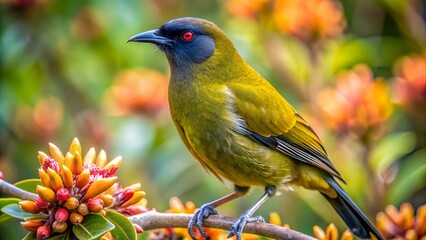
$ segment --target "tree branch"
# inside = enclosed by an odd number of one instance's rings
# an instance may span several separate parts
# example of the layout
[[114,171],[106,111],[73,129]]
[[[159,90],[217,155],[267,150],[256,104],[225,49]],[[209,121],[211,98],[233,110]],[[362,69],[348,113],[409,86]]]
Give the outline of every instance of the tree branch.
[[15,186],[1,179],[0,180],[0,193],[4,193],[4,194],[19,198],[23,200],[30,200],[35,201],[35,200],[37,196],[36,194],[26,191]]
[[[128,217],[132,222],[141,226],[144,231],[149,230],[163,228],[187,228],[189,222],[192,216],[191,214],[160,213],[158,212],[150,211],[148,212]],[[314,238],[293,230],[267,223],[262,223],[259,222],[255,223],[247,223],[244,229],[244,232],[258,235],[275,239],[281,239],[313,240]],[[204,220],[204,227],[211,228],[221,229],[230,231],[234,220],[230,218],[213,215],[205,219]]]

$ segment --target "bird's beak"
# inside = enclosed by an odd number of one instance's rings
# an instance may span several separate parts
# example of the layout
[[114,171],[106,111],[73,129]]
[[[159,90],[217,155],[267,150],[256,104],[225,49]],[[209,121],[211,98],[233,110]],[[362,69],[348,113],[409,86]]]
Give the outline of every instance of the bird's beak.
[[159,30],[157,29],[153,30],[147,31],[146,32],[140,33],[132,37],[125,42],[142,42],[153,43],[159,45],[165,44],[169,44],[174,41],[159,35]]

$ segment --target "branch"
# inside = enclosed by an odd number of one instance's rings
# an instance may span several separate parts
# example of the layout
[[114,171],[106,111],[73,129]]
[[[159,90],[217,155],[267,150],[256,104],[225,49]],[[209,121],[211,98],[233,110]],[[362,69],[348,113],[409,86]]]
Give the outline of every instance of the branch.
[[35,200],[37,196],[36,194],[26,191],[15,186],[5,181],[0,179],[0,193],[4,193],[4,194],[19,198],[25,200],[30,200],[35,201]]
[[[149,230],[163,228],[187,228],[189,222],[192,216],[191,214],[160,213],[158,212],[150,211],[148,212],[128,217],[132,222],[141,226],[144,231]],[[258,222],[256,223],[247,223],[244,229],[244,232],[275,239],[313,240],[314,238],[293,230],[267,223],[262,223]],[[204,227],[211,228],[221,229],[230,231],[234,221],[230,218],[213,215],[205,219],[204,220]]]

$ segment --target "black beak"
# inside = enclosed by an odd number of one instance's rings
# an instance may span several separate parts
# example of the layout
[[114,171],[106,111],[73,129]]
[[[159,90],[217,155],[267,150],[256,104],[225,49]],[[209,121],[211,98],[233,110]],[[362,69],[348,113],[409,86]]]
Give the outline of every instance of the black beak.
[[140,33],[132,37],[125,42],[144,42],[151,43],[159,45],[168,45],[172,43],[174,41],[159,35],[159,30],[158,29],[147,31],[146,32]]

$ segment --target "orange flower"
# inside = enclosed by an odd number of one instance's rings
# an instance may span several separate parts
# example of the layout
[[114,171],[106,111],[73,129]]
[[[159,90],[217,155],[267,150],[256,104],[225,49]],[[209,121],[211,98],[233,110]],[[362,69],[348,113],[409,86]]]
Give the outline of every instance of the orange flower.
[[386,239],[410,239],[408,240],[422,239],[422,240],[426,238],[426,204],[424,204],[417,209],[417,213],[418,214],[414,215],[414,210],[410,203],[403,203],[399,210],[393,205],[388,205],[383,212],[378,213],[376,217],[376,224],[378,229],[381,233]]
[[376,129],[391,115],[392,107],[389,96],[386,83],[381,79],[374,80],[370,69],[364,65],[358,65],[351,70],[343,73],[337,78],[337,82],[335,87],[326,88],[321,90],[318,95],[318,103],[322,109],[322,115],[326,123],[332,128],[338,131],[354,133],[361,137]]
[[274,23],[280,33],[281,32],[295,36],[307,42],[321,38],[329,38],[339,36],[343,31],[346,25],[341,4],[333,0],[311,0],[307,1],[299,0],[279,0],[275,1],[259,0],[252,1],[244,0],[232,0],[228,6],[228,10],[235,16],[240,17],[261,20],[266,23]]
[[426,54],[424,55],[413,55],[404,57],[397,61],[394,67],[395,80],[394,89],[394,96],[397,103],[401,104],[408,113],[415,118],[423,130],[424,132],[424,123],[426,119]]
[[231,0],[230,2],[229,0],[227,7],[229,12],[234,15],[239,17],[248,18],[256,18],[259,14],[265,7],[268,3],[268,0]]
[[[316,238],[320,240],[338,240],[339,238],[339,234],[338,230],[334,224],[332,222],[328,227],[327,225],[326,231],[325,231],[318,226],[315,225],[313,228],[313,231]],[[343,240],[351,240],[354,238],[352,233],[348,230],[346,230],[342,235],[340,239]]]
[[22,136],[33,139],[41,140],[42,139],[48,139],[52,138],[56,134],[62,123],[63,119],[63,107],[61,103],[57,98],[51,97],[47,97],[37,101],[34,107],[23,106],[18,109],[16,114],[14,123],[14,127],[17,133]]
[[110,104],[116,114],[143,113],[154,114],[167,109],[168,103],[167,93],[168,91],[168,77],[165,75],[156,71],[140,69],[134,69],[130,70],[126,70],[120,73],[116,78],[115,83],[107,96]]

